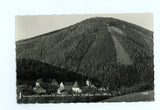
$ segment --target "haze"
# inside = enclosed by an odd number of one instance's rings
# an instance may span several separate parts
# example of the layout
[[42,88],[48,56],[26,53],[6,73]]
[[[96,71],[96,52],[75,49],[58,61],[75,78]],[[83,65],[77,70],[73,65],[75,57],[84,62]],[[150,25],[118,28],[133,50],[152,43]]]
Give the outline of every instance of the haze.
[[66,27],[76,23],[84,20],[88,18],[95,17],[113,17],[122,20],[132,23],[136,24],[152,31],[153,31],[153,14],[149,13],[141,13],[137,14],[94,14],[76,15],[45,15],[27,16],[16,16],[15,19],[15,31],[16,41],[24,39],[27,39],[41,34],[49,32]]

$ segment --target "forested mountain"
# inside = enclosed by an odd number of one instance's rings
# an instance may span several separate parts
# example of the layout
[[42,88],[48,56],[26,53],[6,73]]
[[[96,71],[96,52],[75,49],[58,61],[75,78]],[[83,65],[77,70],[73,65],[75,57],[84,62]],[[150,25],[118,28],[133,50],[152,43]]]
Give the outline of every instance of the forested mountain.
[[108,86],[112,88],[118,88],[122,86],[132,86],[139,83],[143,82],[147,82],[149,84],[153,84],[154,79],[153,62],[153,32],[136,25],[127,22],[112,18],[104,18],[99,17],[95,18],[91,18],[65,28],[41,35],[29,39],[18,41],[16,43],[16,49],[17,71],[17,79],[37,78],[50,77],[55,78],[59,80],[68,81],[78,80],[85,81],[88,77],[96,82],[100,82],[104,86]]

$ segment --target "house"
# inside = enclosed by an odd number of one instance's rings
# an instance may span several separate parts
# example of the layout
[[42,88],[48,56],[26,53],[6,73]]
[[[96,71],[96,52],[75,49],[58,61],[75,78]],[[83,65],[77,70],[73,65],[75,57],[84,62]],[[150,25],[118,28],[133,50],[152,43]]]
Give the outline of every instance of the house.
[[82,91],[79,86],[77,80],[72,87],[72,90],[77,93],[82,93]]
[[21,99],[23,94],[25,90],[27,90],[28,85],[26,84],[20,84],[22,85],[17,85],[17,91],[18,99]]
[[65,89],[61,91],[61,94],[64,95],[68,95],[70,93]]
[[97,90],[104,91],[108,91],[109,89],[109,87],[104,88],[106,87],[102,87]]
[[61,94],[61,91],[65,89],[63,82],[62,83],[61,81],[60,86],[57,91],[58,94]]
[[36,82],[36,87],[39,87],[42,80],[43,79],[38,79]]
[[90,87],[92,84],[92,83],[88,78],[86,81],[86,85]]
[[40,86],[36,87],[34,87],[33,90],[35,93],[41,94],[46,93],[46,90]]
[[57,87],[59,86],[59,85],[55,79],[54,79],[51,81],[51,85],[53,85]]
[[17,98],[20,99],[22,98],[22,95],[23,91],[21,89],[17,88]]
[[94,89],[98,89],[97,88],[93,83],[90,87]]
[[36,82],[35,87],[33,87],[33,90],[34,92],[39,94],[46,93],[46,90],[40,86],[40,84],[42,80],[43,79],[38,79]]

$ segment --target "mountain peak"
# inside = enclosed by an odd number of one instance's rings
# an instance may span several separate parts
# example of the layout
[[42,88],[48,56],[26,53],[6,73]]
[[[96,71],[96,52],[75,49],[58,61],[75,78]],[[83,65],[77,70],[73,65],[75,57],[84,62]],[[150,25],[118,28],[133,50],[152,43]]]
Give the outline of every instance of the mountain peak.
[[[123,75],[129,76],[126,79],[126,84],[129,79],[134,73],[135,81],[146,80],[147,76],[152,76],[153,74],[153,32],[147,30],[136,25],[119,20],[112,18],[95,17],[97,18],[90,18],[81,22],[65,28],[55,31],[38,36],[34,38],[21,41],[16,43],[16,56],[17,60],[24,59],[28,59],[33,60],[36,62],[41,62],[57,68],[64,69],[75,73],[76,74],[91,78],[94,78],[99,81],[103,81],[105,78],[106,82],[115,77],[115,75]],[[33,69],[31,66],[33,72],[30,73],[28,69],[23,71],[27,71],[27,73],[36,76],[37,70],[39,73],[37,74],[44,74],[40,67]],[[47,70],[48,74],[62,74],[56,77],[62,77],[66,74],[58,71],[53,71]],[[21,69],[22,68],[18,68],[19,74],[23,73]],[[131,69],[131,73],[127,67]],[[25,65],[26,67],[31,65]],[[144,69],[138,69],[140,68],[146,68]],[[71,74],[69,77],[73,77]],[[117,78],[121,78],[118,76],[116,76]]]

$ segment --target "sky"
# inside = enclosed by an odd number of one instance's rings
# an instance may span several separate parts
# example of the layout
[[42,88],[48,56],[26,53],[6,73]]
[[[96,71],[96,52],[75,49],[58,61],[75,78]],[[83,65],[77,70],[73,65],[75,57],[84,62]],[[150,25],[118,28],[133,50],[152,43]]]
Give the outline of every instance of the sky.
[[132,23],[136,24],[152,31],[153,31],[153,14],[151,13],[139,13],[135,14],[93,14],[75,15],[36,15],[28,16],[30,15],[22,16],[16,16],[15,19],[15,31],[16,41],[24,39],[26,39],[37,36],[38,35],[53,31],[59,29],[72,25],[76,23],[84,20],[88,18],[95,17],[113,17],[122,20]]

